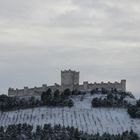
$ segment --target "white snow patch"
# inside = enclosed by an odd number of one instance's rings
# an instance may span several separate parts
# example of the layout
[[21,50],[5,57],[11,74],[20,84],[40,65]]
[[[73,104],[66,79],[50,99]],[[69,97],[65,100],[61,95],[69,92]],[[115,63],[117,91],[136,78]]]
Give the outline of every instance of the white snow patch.
[[134,98],[132,98],[128,96],[124,98],[124,101],[126,101],[130,104],[132,105],[136,105],[136,99]]

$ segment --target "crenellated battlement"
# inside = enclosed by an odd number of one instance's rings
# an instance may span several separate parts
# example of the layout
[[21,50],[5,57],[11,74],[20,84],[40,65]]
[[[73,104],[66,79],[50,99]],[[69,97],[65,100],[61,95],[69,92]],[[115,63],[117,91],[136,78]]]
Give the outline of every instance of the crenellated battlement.
[[61,70],[61,72],[77,72],[77,71],[69,69],[70,70]]
[[109,82],[111,81],[104,83],[103,81],[100,83],[95,83],[97,82],[91,83],[87,82],[89,81],[84,81],[83,84],[79,84],[80,72],[71,70],[69,69],[70,70],[65,70],[61,71],[61,85],[60,85],[56,83],[55,84],[51,86],[47,86],[47,84],[44,84],[40,87],[28,88],[27,86],[22,89],[19,89],[9,88],[8,93],[9,96],[40,96],[43,91],[45,91],[50,88],[54,91],[58,89],[58,90],[63,91],[68,88],[72,91],[73,90],[80,90],[89,91],[95,89],[101,89],[103,88],[109,90],[116,89],[116,90],[125,92],[126,90],[126,80],[124,80],[124,79],[119,82],[116,81],[112,83],[113,82]]
[[80,86],[81,88],[81,90],[89,90],[99,88],[97,89],[102,89],[103,88],[108,90],[117,89],[118,91],[122,91],[125,92],[126,90],[126,80],[121,80],[120,82],[116,82],[116,81],[113,83],[109,81],[106,83],[103,82],[99,83],[93,82],[95,83],[88,83],[88,81],[84,81],[83,83],[84,84]]

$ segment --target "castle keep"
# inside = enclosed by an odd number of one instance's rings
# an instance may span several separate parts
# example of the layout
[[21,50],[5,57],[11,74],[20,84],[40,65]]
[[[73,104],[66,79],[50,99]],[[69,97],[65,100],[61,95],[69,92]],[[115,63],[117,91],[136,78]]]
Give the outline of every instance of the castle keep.
[[69,70],[67,71],[66,69],[65,71],[61,71],[61,84],[62,90],[64,90],[68,88],[71,90],[74,90],[79,88],[79,72]]
[[47,90],[47,89],[51,88],[52,91],[58,90],[63,91],[68,88],[72,91],[72,90],[89,91],[93,90],[94,89],[99,89],[99,90],[103,88],[108,90],[117,89],[119,91],[125,92],[126,90],[126,80],[121,80],[121,82],[117,82],[111,83],[112,82],[104,83],[105,82],[97,83],[88,83],[88,81],[84,81],[82,85],[81,83],[80,85],[79,80],[80,73],[75,71],[69,70],[63,70],[65,71],[61,71],[61,85],[55,83],[53,86],[48,86],[45,84],[44,84],[40,87],[36,87],[32,88],[24,87],[24,89],[17,89],[9,88],[8,93],[9,96],[40,96],[42,92]]

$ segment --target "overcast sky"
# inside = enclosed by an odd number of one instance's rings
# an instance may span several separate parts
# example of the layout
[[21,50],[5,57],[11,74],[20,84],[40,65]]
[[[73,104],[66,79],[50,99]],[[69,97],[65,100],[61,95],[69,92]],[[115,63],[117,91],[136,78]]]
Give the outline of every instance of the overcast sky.
[[71,69],[80,71],[80,82],[87,80],[91,82],[98,82],[119,81],[122,79],[127,79],[127,89],[133,92],[138,97],[140,97],[140,0],[62,0],[0,0],[0,93],[7,93],[8,87],[21,88],[27,86],[31,87],[40,86],[45,83],[49,85],[56,83],[60,83],[60,71],[64,69]]

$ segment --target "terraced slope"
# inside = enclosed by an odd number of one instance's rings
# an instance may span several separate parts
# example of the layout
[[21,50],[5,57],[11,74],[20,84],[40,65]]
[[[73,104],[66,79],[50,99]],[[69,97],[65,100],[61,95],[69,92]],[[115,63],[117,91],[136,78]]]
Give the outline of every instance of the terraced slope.
[[75,106],[71,108],[53,108],[43,107],[31,109],[21,110],[8,112],[0,113],[0,126],[4,126],[5,127],[9,125],[9,124],[28,123],[33,125],[35,130],[37,124],[38,125],[42,125],[43,127],[43,124],[48,123],[53,124],[51,125],[60,124],[66,126],[73,126],[85,132],[91,133],[95,133],[99,132],[101,134],[105,132],[113,134],[121,133],[127,130],[133,129],[136,132],[140,134],[140,120],[136,119],[131,119],[127,113],[127,109],[115,108],[92,108],[91,105],[91,100],[92,100],[91,96],[86,95],[83,100],[84,101],[80,101],[80,97],[74,98]]

